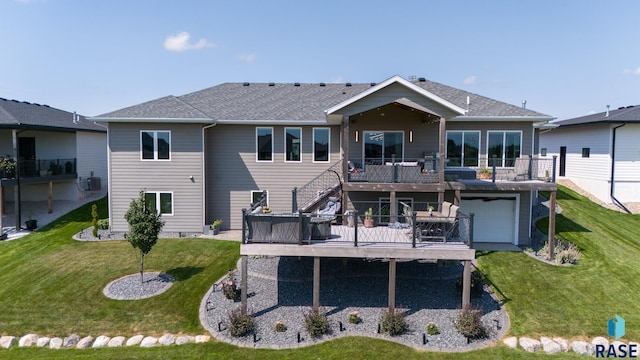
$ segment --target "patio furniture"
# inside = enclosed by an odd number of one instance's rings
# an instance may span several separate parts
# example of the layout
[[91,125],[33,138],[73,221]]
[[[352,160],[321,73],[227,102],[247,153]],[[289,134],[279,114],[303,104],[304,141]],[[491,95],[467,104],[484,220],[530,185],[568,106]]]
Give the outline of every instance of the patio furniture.
[[310,221],[311,223],[311,240],[325,240],[331,238],[331,223],[332,219],[323,217],[312,217]]
[[247,220],[248,232],[247,241],[253,243],[270,243],[293,244],[301,244],[308,243],[310,239],[310,217],[307,215],[302,215],[302,239],[300,236],[300,219],[299,214],[272,214],[247,214]]

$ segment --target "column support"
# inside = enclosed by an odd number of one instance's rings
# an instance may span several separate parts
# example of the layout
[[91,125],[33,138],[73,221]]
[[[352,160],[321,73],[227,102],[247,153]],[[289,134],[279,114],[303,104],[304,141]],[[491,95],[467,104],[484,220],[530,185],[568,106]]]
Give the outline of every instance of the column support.
[[468,309],[470,306],[470,297],[471,275],[471,260],[463,260],[464,267],[463,272],[463,280],[462,303],[462,309]]
[[555,243],[554,239],[555,239],[556,215],[555,209],[556,207],[556,199],[557,191],[550,191],[549,207],[548,242],[549,256],[549,260],[553,262],[553,258]]
[[247,298],[248,290],[247,286],[248,280],[248,255],[243,255],[241,259],[241,311],[243,314],[247,314]]
[[389,269],[388,302],[388,309],[389,313],[395,313],[395,300],[396,278],[396,258],[391,258],[389,262]]
[[313,281],[313,311],[319,311],[320,303],[320,257],[314,257]]

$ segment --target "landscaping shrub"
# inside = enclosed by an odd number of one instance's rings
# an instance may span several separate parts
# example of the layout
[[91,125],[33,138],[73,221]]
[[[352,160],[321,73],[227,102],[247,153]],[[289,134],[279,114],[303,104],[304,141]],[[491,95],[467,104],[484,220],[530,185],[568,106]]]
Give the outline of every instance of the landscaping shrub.
[[[569,241],[557,237],[554,239],[555,243],[553,261],[559,264],[575,264],[579,261],[581,256],[580,251],[576,245]],[[542,256],[547,259],[549,258],[549,250],[548,241],[544,243],[542,248],[538,251],[538,255]]]
[[101,219],[97,221],[98,230],[99,229],[104,230],[108,230],[109,228],[109,219],[107,218],[105,219]]
[[476,309],[466,308],[462,310],[462,311],[455,322],[455,327],[458,332],[466,337],[470,339],[477,339],[485,337],[487,335],[487,331],[481,322],[482,310],[477,308]]
[[236,281],[234,277],[232,272],[229,272],[228,276],[222,284],[222,290],[226,298],[235,301],[239,300],[241,296],[241,289],[237,286]]
[[[471,274],[471,279],[470,296],[473,298],[477,298],[482,296],[484,285],[484,281],[482,275],[478,270],[474,270]],[[455,284],[457,292],[461,295],[463,288],[463,278],[461,277],[457,279]]]
[[432,335],[436,335],[440,333],[438,328],[436,324],[432,322],[428,322],[426,326],[426,330],[427,334]]
[[287,329],[286,325],[281,321],[276,321],[275,326],[275,331],[278,332],[285,332]]
[[358,311],[352,311],[351,313],[350,311],[348,318],[348,322],[352,324],[357,324],[363,321],[362,320]]
[[98,235],[98,215],[97,206],[96,204],[92,204],[92,209],[91,213],[92,217],[92,227],[93,227],[92,231],[92,235],[95,237],[99,236]]
[[385,311],[381,317],[380,322],[380,330],[384,333],[393,336],[400,335],[406,332],[408,328],[405,318],[404,312],[395,312]]
[[235,337],[240,337],[244,336],[253,330],[254,324],[253,316],[242,312],[241,308],[237,308],[229,313],[228,320],[228,330],[231,335]]
[[318,337],[329,332],[330,327],[329,322],[327,318],[325,313],[320,311],[311,309],[309,312],[304,315],[305,327],[310,336],[314,337]]

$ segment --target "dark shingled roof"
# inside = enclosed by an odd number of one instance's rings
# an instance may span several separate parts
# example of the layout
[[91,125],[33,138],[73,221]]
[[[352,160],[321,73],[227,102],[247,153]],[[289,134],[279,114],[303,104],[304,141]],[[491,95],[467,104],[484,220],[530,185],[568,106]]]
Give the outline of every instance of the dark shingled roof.
[[640,106],[628,106],[609,111],[608,116],[606,111],[599,113],[570,119],[553,121],[552,124],[557,125],[560,127],[565,126],[579,125],[601,123],[610,123],[633,122],[640,122]]
[[96,125],[92,121],[86,120],[85,116],[78,115],[79,122],[73,123],[73,113],[61,110],[44,105],[0,98],[0,128],[31,128],[52,129],[77,130],[106,132],[106,128]]
[[[344,84],[292,83],[225,83],[178,97],[170,96],[101,115],[96,118],[140,119],[145,118],[173,118],[177,119],[209,117],[214,120],[317,121],[327,120],[324,111],[376,85],[371,83]],[[465,116],[494,117],[528,116],[535,117],[551,117],[547,115],[434,82],[421,79],[412,83],[462,108],[467,110],[467,95],[470,99],[469,111]],[[183,101],[180,105],[177,100]]]

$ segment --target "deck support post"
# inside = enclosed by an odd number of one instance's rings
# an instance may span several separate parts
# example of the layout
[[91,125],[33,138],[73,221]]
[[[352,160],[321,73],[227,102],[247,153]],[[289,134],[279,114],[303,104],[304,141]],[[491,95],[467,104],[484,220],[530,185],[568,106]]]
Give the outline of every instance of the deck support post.
[[[437,168],[439,183],[443,184],[445,180],[445,171],[444,173],[445,165],[444,156],[445,152],[446,136],[446,121],[444,117],[441,117],[439,121],[439,144],[437,161],[438,169]],[[439,197],[439,202],[443,202],[440,199]],[[444,195],[444,192],[441,193]]]
[[549,256],[548,260],[553,261],[553,257],[555,244],[555,233],[556,215],[555,211],[556,205],[556,197],[557,191],[550,191],[549,207],[548,242]]
[[471,260],[463,260],[464,267],[463,272],[463,279],[462,302],[462,310],[470,308],[470,297],[471,275]]
[[389,261],[389,274],[388,297],[388,309],[389,313],[395,313],[395,300],[396,278],[396,258],[391,258]]
[[313,311],[319,311],[320,303],[320,257],[314,257],[313,280]]
[[[390,218],[388,222],[393,223],[397,222],[397,213],[398,215],[397,206],[396,195],[396,191],[390,191]],[[378,223],[379,223],[381,219],[378,219]]]
[[455,196],[453,204],[457,206],[461,205],[459,203],[461,196],[461,191],[458,189],[456,189],[454,193]]
[[247,286],[248,280],[247,282],[248,272],[248,256],[243,254],[241,261],[241,310],[242,314],[247,314],[247,295],[248,291]]
[[53,201],[52,203],[53,182],[51,181],[49,181],[48,186],[48,213],[50,214],[52,213],[52,209]]

